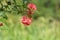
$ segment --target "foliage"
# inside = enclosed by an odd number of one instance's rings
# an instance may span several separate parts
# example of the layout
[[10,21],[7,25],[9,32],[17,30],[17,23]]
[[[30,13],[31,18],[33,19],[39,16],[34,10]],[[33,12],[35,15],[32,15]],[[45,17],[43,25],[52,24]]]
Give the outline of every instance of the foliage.
[[[0,0],[0,22],[4,23],[3,24],[3,26],[0,26],[0,40],[60,40],[60,31],[59,33],[60,29],[60,7],[59,7],[57,15],[56,12],[56,0],[35,0],[37,1],[33,0]],[[32,3],[36,4],[37,8],[37,12],[36,10],[32,16],[34,20],[33,21],[31,24],[32,25],[26,26],[24,26],[21,22],[22,15],[26,15],[26,12],[25,12],[27,8],[28,10],[27,6],[28,3]],[[56,18],[57,20],[57,27],[56,24]]]

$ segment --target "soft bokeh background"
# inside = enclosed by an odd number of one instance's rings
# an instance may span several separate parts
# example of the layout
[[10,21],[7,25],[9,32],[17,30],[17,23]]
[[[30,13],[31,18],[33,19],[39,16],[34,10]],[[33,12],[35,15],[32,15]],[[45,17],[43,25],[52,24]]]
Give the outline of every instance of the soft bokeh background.
[[[0,0],[0,22],[4,23],[4,26],[0,26],[0,40],[60,40],[60,0]],[[33,21],[31,24],[32,25],[26,26],[28,27],[24,26],[21,22],[21,19],[23,15],[26,15],[26,12],[25,12],[27,8],[26,8],[28,3],[32,3],[36,4],[37,8],[37,12],[36,10],[35,13],[32,15]]]

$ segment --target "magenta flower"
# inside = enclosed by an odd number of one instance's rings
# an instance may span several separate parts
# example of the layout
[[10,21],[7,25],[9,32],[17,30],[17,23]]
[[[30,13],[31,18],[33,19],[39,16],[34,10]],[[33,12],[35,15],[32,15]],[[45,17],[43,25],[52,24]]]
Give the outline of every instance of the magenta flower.
[[28,5],[29,10],[30,9],[37,10],[36,5],[31,3],[29,4]]
[[28,15],[29,14],[33,14],[34,12],[30,10],[27,10]]
[[32,18],[28,18],[27,16],[23,16],[22,19],[22,23],[25,25],[30,25],[32,21]]

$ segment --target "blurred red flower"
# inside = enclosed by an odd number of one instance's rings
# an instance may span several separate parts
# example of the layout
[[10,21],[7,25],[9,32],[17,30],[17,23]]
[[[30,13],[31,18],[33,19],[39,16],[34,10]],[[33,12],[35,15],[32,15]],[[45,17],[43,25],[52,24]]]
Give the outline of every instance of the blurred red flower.
[[34,12],[30,10],[27,10],[28,15],[29,14],[33,14]]
[[3,26],[3,23],[0,22],[0,26]]
[[27,16],[23,16],[22,19],[22,23],[27,26],[28,25],[30,25],[32,21],[32,18],[28,18]]
[[30,9],[37,10],[36,5],[31,3],[29,4],[28,5],[29,10]]

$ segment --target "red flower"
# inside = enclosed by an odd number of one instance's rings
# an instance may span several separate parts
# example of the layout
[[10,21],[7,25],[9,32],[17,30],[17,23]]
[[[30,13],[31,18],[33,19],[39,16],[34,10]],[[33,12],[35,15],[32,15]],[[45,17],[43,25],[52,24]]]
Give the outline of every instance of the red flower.
[[28,15],[29,14],[33,14],[35,12],[30,11],[32,10],[27,10]]
[[30,9],[37,10],[36,5],[31,3],[29,4],[28,5],[29,10]]
[[23,16],[22,21],[23,24],[26,25],[30,25],[32,21],[32,18],[28,18],[27,16]]
[[0,26],[3,26],[3,23],[0,23]]

